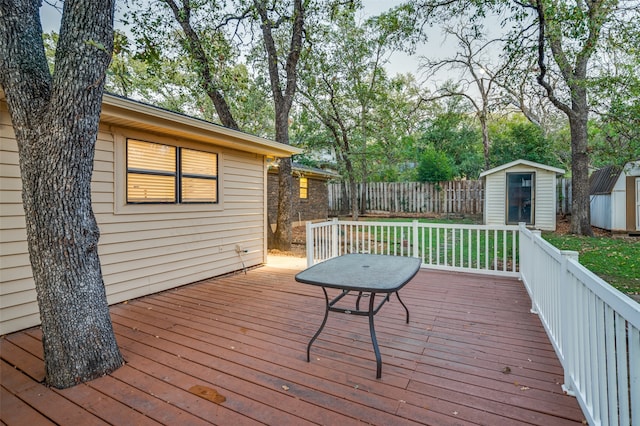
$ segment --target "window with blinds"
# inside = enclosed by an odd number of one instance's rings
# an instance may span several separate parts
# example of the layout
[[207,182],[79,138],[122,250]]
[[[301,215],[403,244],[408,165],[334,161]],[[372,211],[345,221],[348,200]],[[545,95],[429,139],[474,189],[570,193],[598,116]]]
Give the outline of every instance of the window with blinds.
[[127,142],[127,203],[216,203],[218,198],[217,189],[217,154],[161,144],[130,139]]
[[181,148],[180,152],[181,174],[181,201],[186,203],[190,202],[207,203],[215,203],[217,200],[217,154]]
[[306,177],[300,177],[299,180],[300,185],[299,192],[300,190],[299,195],[300,199],[307,199],[308,197],[308,181]]

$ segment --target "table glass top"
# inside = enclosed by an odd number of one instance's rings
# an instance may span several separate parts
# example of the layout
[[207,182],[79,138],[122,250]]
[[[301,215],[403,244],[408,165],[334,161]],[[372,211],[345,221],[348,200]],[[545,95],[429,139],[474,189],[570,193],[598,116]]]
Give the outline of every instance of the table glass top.
[[312,266],[296,275],[296,280],[303,283],[347,290],[382,292],[393,292],[398,290],[414,277],[420,268],[421,262],[419,258],[395,256],[366,254],[349,254],[337,257]]

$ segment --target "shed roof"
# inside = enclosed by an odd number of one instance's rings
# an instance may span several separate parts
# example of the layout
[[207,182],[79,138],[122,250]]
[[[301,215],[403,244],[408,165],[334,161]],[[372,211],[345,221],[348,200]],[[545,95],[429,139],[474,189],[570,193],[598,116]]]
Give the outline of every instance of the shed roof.
[[559,168],[538,163],[523,159],[519,159],[488,170],[481,173],[480,176],[481,178],[490,174],[496,173],[515,166],[519,165],[523,165],[535,168],[546,170],[561,175],[565,173],[565,170]]
[[595,171],[591,175],[589,180],[590,190],[590,195],[599,195],[611,193],[622,171],[621,166],[611,165]]
[[102,111],[100,116],[101,122],[126,127],[192,139],[242,151],[278,157],[288,157],[302,152],[301,149],[232,129],[210,122],[119,96],[105,93],[103,97]]

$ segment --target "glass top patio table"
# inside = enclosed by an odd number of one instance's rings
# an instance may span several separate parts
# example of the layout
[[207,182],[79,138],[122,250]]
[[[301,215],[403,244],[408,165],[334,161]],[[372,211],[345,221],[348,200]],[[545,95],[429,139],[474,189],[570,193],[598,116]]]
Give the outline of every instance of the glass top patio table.
[[[329,311],[339,312],[353,315],[368,316],[370,332],[376,358],[377,371],[376,377],[381,378],[381,358],[376,337],[374,323],[374,316],[389,299],[390,293],[395,293],[406,313],[406,322],[409,323],[409,312],[406,306],[401,300],[398,291],[416,275],[420,268],[421,262],[419,258],[384,255],[364,254],[348,254],[324,261],[308,268],[295,276],[296,281],[321,287],[325,297],[325,312],[324,319],[320,327],[307,345],[307,361],[310,361],[310,347],[320,334],[326,323]],[[354,309],[335,306],[337,302],[352,291],[358,293]],[[341,293],[329,301],[327,288],[340,289]],[[363,296],[369,296],[368,310],[360,310],[360,301]],[[384,294],[378,305],[374,304],[377,293]]]

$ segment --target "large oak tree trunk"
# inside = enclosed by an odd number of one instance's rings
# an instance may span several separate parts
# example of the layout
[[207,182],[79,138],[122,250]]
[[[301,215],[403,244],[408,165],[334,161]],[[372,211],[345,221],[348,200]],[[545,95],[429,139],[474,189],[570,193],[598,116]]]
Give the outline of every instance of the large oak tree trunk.
[[276,230],[273,235],[273,247],[279,250],[286,251],[290,251],[292,242],[292,193],[293,189],[292,180],[292,164],[290,158],[280,158],[279,163],[278,212],[276,222]]
[[0,82],[5,92],[18,146],[28,247],[41,317],[46,376],[46,383],[63,389],[108,373],[123,365],[123,358],[118,348],[110,318],[98,255],[99,230],[91,207],[91,179],[106,68],[109,64],[113,42],[113,1],[96,2],[77,0],[65,0],[54,77],[50,76],[44,52],[37,0],[0,0]]
[[571,217],[570,232],[573,234],[593,236],[593,231],[590,224],[590,194],[588,170],[589,163],[588,150],[588,135],[587,128],[588,112],[586,109],[586,94],[584,94],[584,110],[579,111],[575,116],[569,116],[571,139],[572,162],[571,166],[572,170],[572,194]]
[[[293,10],[291,16],[291,33],[289,47],[283,64],[284,74],[284,81],[282,81],[279,65],[281,61],[272,30],[280,25],[269,16],[270,5],[265,0],[253,0],[254,6],[258,12],[263,36],[263,41],[268,60],[268,68],[275,109],[275,125],[276,141],[285,144],[289,145],[289,115],[296,89],[297,73],[297,66],[300,56],[304,34],[304,5],[302,0],[292,0]],[[279,161],[278,213],[275,232],[272,239],[273,243],[273,248],[288,252],[291,248],[292,236],[292,189],[291,158],[284,158]],[[272,234],[268,234],[269,240]]]
[[[590,203],[588,169],[589,162],[588,147],[588,132],[587,128],[589,109],[587,93],[589,60],[595,52],[601,30],[613,9],[608,2],[599,0],[583,3],[575,10],[580,12],[573,16],[581,24],[576,26],[576,34],[568,35],[561,29],[566,17],[563,12],[559,13],[552,1],[536,0],[531,4],[536,10],[538,21],[538,64],[540,71],[537,77],[538,83],[546,90],[549,100],[569,118],[571,141],[572,183],[572,204],[570,232],[574,234],[593,236],[593,231],[590,224]],[[555,89],[545,78],[547,71],[545,56],[547,42],[563,80],[569,89],[571,104],[565,103],[556,96]],[[570,50],[576,51],[573,60],[567,53],[566,47],[573,44]]]

